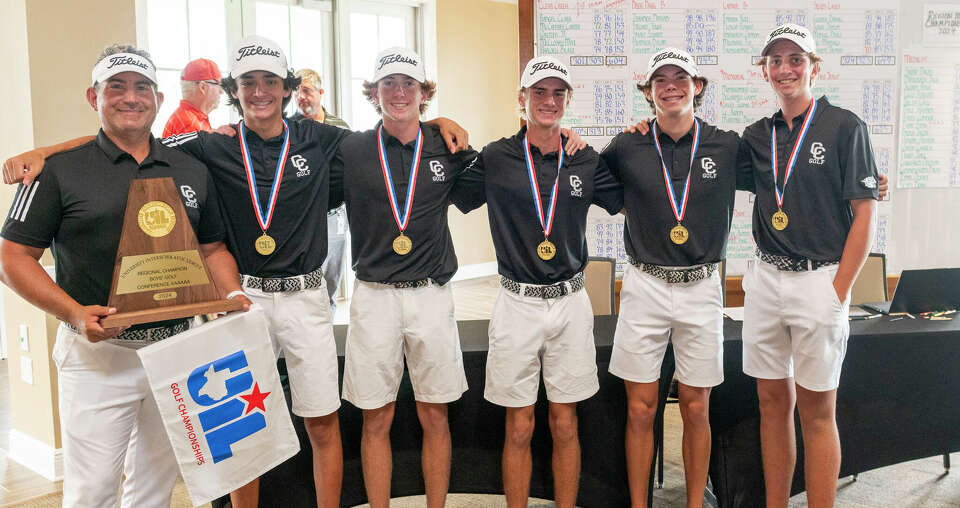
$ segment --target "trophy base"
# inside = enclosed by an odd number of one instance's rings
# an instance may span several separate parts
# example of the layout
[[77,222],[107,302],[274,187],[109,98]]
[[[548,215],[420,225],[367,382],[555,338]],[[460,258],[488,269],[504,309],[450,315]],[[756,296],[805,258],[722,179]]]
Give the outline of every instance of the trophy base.
[[163,307],[127,312],[119,312],[101,319],[100,323],[103,328],[110,328],[189,317],[198,315],[239,310],[243,308],[243,302],[237,299],[230,300],[216,300],[206,302]]

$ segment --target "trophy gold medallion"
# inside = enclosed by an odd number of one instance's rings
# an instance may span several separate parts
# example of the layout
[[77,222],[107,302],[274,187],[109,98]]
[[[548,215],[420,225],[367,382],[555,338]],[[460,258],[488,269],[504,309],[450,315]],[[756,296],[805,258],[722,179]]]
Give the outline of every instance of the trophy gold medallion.
[[243,302],[222,299],[199,250],[199,245],[172,178],[135,179],[131,182],[117,254],[108,305],[117,308],[118,313],[102,318],[101,325],[105,328],[119,327],[240,309]]

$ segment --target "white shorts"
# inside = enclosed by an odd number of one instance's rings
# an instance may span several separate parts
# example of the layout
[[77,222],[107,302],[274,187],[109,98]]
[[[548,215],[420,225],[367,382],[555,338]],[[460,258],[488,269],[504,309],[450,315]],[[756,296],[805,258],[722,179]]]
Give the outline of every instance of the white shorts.
[[405,356],[416,401],[430,403],[447,403],[457,400],[468,389],[464,370],[451,286],[432,283],[420,288],[396,288],[390,285],[357,280],[350,308],[350,323],[346,343],[343,398],[361,409],[376,409],[396,400],[403,373]]
[[492,403],[507,407],[526,407],[536,403],[542,364],[544,383],[548,400],[557,403],[571,403],[587,399],[599,390],[593,329],[594,319],[591,305],[585,289],[552,299],[520,295],[500,287],[493,310],[488,332],[489,340],[484,398]]
[[842,303],[837,296],[832,283],[839,265],[826,266],[816,270],[803,272],[780,271],[774,266],[756,259],[744,275],[745,304],[743,330],[743,369],[746,374],[759,379],[780,379],[794,377],[797,384],[811,391],[828,391],[838,387],[842,363],[846,352],[849,329],[849,296]]
[[174,484],[179,474],[179,469],[143,368],[136,350],[104,342],[93,343],[61,323],[52,355],[59,373],[59,405],[64,461],[63,507],[88,507],[117,506],[121,475],[125,475],[121,507],[169,508]]
[[669,342],[673,342],[677,377],[681,383],[694,387],[713,387],[723,382],[723,316],[721,287],[719,273],[715,271],[709,278],[689,283],[669,283],[628,264],[623,279],[620,310],[609,368],[610,373],[625,380],[640,383],[650,383],[658,380],[664,355]]
[[302,417],[324,416],[335,412],[340,406],[338,378],[338,360],[329,306],[329,296],[324,282],[320,287],[290,292],[264,292],[255,288],[245,287],[244,291],[251,301],[264,307],[274,351],[279,357],[281,349],[285,357],[291,393],[293,413]]

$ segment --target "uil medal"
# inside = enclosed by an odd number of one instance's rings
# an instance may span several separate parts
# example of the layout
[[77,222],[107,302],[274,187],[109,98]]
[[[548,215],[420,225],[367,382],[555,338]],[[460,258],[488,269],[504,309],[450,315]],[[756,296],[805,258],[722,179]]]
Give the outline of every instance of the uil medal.
[[555,257],[556,253],[556,248],[554,244],[548,240],[545,239],[544,241],[537,245],[537,254],[541,259],[546,261],[550,260]]
[[404,234],[410,220],[422,150],[422,143],[423,139],[422,130],[418,130],[413,158],[410,169],[406,196],[402,213],[399,207],[382,134],[383,130],[382,124],[377,130],[378,153],[390,208],[400,233],[392,242],[392,249],[398,255],[403,256],[409,254],[412,249],[412,240]]
[[694,131],[690,156],[690,164],[683,188],[683,193],[679,198],[675,195],[670,172],[663,159],[656,121],[654,121],[652,132],[655,146],[661,161],[662,171],[669,204],[678,224],[669,231],[669,238],[676,245],[683,245],[689,238],[689,231],[682,224],[689,199],[691,175],[693,174],[693,164],[699,144],[700,129],[698,120],[694,117]]
[[788,225],[788,216],[781,210],[779,210],[773,214],[771,220],[773,226],[776,230],[781,231],[785,230]]
[[548,209],[545,212],[542,204],[535,169],[532,162],[528,139],[525,134],[523,141],[525,163],[527,167],[534,208],[544,234],[544,239],[536,248],[538,257],[547,262],[556,256],[556,247],[548,238],[552,229],[556,206],[560,172],[562,168],[564,157],[562,142],[558,150],[558,164],[557,175],[551,191]]
[[786,185],[791,176],[802,145],[817,108],[817,102],[812,98],[810,104],[785,169],[782,189],[778,184],[778,161],[776,137],[776,126],[774,122],[771,128],[771,140],[770,144],[771,156],[771,163],[773,178],[773,184],[778,211],[773,214],[771,218],[772,225],[778,232],[786,229],[788,225],[788,217],[782,210]]
[[263,234],[255,240],[254,246],[259,255],[267,256],[272,254],[276,248],[276,241],[267,234],[277,205],[279,189],[290,144],[289,135],[289,129],[287,123],[283,120],[284,132],[284,139],[278,159],[272,184],[269,198],[265,211],[261,205],[252,162],[245,137],[246,127],[242,120],[238,125],[238,131],[242,158],[251,199],[257,221]]
[[276,243],[274,239],[270,236],[265,233],[255,240],[255,248],[258,253],[264,256],[269,255],[273,253],[276,247]]
[[396,254],[401,255],[405,255],[409,253],[412,249],[412,242],[410,238],[401,233],[400,235],[395,238],[392,244],[393,249]]
[[678,224],[671,229],[669,235],[672,242],[677,245],[681,245],[685,243],[689,238],[689,231],[682,224]]

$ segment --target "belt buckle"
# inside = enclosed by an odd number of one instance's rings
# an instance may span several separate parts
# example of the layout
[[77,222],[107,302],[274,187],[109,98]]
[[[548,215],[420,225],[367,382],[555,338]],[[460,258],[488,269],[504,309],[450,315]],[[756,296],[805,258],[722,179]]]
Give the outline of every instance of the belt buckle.
[[557,285],[560,291],[560,295],[558,296],[565,296],[570,293],[569,292],[568,287],[566,282],[562,282],[558,284]]

